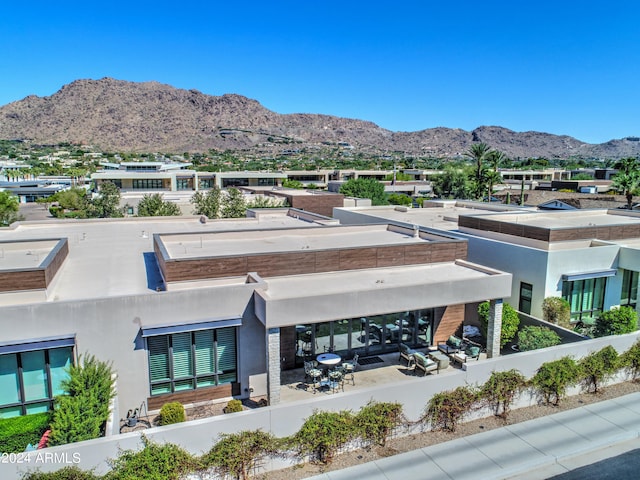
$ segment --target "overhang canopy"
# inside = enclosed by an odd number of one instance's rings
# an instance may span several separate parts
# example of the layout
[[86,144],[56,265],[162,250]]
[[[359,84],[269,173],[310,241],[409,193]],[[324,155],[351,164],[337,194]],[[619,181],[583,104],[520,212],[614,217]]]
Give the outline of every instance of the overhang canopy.
[[573,281],[589,279],[616,276],[616,269],[607,269],[605,270],[592,271],[586,272],[572,273],[562,274],[562,281]]
[[75,346],[75,334],[69,334],[69,335],[31,339],[27,341],[19,342],[4,343],[0,344],[0,354],[8,354],[22,352],[26,352],[47,349]]
[[154,336],[171,334],[176,333],[189,332],[219,328],[241,326],[242,322],[242,318],[225,318],[186,324],[175,324],[169,325],[142,327],[142,337],[144,338]]

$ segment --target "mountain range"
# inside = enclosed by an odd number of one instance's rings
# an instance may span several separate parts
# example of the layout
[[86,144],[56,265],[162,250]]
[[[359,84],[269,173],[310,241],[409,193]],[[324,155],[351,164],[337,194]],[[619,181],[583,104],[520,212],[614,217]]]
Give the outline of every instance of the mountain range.
[[54,144],[67,142],[92,145],[104,151],[151,152],[177,153],[216,150],[246,150],[271,155],[285,149],[316,148],[320,145],[351,145],[357,152],[376,153],[399,151],[412,155],[436,157],[458,157],[475,142],[484,142],[513,158],[543,157],[548,158],[617,158],[640,155],[640,137],[630,137],[612,140],[602,144],[589,144],[568,136],[539,132],[516,132],[499,126],[482,126],[472,131],[440,127],[411,132],[393,132],[368,121],[318,114],[279,114],[263,107],[258,101],[236,94],[208,95],[196,90],[186,90],[155,82],[133,82],[105,78],[98,80],[76,80],[48,97],[30,96],[0,107],[0,139],[21,139],[40,144]]

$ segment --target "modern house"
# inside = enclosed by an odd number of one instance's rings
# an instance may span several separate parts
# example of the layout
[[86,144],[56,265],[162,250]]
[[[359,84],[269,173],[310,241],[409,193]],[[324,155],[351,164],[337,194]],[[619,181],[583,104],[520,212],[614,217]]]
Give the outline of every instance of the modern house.
[[[174,399],[186,404],[267,394],[272,405],[280,398],[280,371],[300,365],[303,355],[332,350],[346,357],[396,351],[401,341],[414,346],[427,346],[456,332],[477,303],[489,299],[493,305],[491,323],[499,339],[501,299],[511,293],[511,275],[467,261],[467,240],[425,228],[416,228],[388,222],[372,225],[343,226],[330,219],[294,209],[250,211],[251,218],[213,221],[190,217],[19,223],[0,231],[0,326],[3,332],[0,350],[0,416],[12,416],[48,410],[59,389],[65,366],[85,352],[112,363],[117,375],[117,408],[122,412],[146,403],[151,411]],[[495,335],[488,339],[489,356],[497,354]]]
[[407,225],[418,225],[446,231],[468,241],[468,260],[512,273],[513,282],[510,295],[505,300],[518,310],[542,318],[541,304],[545,297],[562,296],[571,303],[571,316],[576,320],[597,316],[601,312],[619,305],[637,306],[638,280],[640,269],[640,214],[626,210],[582,210],[547,212],[469,202],[445,203],[434,203],[432,208],[417,209],[386,207],[364,207],[336,209],[334,216],[345,224],[395,221]]

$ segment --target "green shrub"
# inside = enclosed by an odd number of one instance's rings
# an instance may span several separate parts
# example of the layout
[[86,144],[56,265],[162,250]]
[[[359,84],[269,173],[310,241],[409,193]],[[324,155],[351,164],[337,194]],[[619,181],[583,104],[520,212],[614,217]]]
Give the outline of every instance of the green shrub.
[[159,416],[159,425],[167,425],[184,422],[186,420],[186,416],[184,406],[179,402],[169,402],[162,405]]
[[454,432],[457,427],[462,420],[474,407],[479,398],[478,393],[475,389],[466,386],[462,386],[450,391],[441,392],[434,395],[430,400],[425,410],[425,414],[423,418],[429,422],[433,430],[444,430]]
[[481,388],[479,394],[481,399],[487,403],[494,411],[494,415],[507,419],[513,399],[526,388],[527,384],[526,378],[517,370],[513,369],[512,370],[499,372],[493,372],[489,378]]
[[638,329],[638,316],[636,311],[632,307],[624,306],[600,314],[595,323],[594,336],[599,337],[614,335],[619,335],[633,332]]
[[542,304],[543,318],[546,321],[569,329],[571,325],[570,309],[570,305],[568,301],[560,297],[548,297],[544,299]]
[[201,460],[205,467],[213,467],[220,477],[226,478],[230,476],[244,480],[249,479],[249,473],[261,459],[267,456],[280,457],[285,456],[279,449],[280,441],[270,434],[259,430],[253,431],[243,431],[233,434],[221,434],[220,440],[215,444],[209,452],[205,454]]
[[230,400],[227,405],[224,409],[224,414],[239,412],[243,411],[243,406],[241,400],[235,399],[234,400]]
[[638,341],[621,355],[619,359],[619,366],[624,369],[632,376],[632,380],[636,381],[640,376],[640,341]]
[[560,401],[565,395],[568,388],[574,385],[579,381],[580,375],[580,368],[576,362],[570,357],[564,357],[558,360],[542,364],[530,382],[547,404],[558,405]]
[[561,343],[561,338],[556,332],[547,327],[541,326],[526,326],[518,332],[517,338],[519,351],[527,351],[555,346]]
[[324,464],[329,464],[339,449],[347,443],[357,437],[357,431],[352,413],[348,411],[334,412],[326,412],[316,411],[305,421],[298,432],[289,439],[290,447],[295,450],[298,457],[304,458],[311,456]]
[[619,358],[617,352],[612,346],[608,345],[599,351],[590,354],[582,358],[579,363],[581,370],[582,383],[585,390],[597,393],[600,384],[615,373],[619,367]]
[[59,445],[96,438],[102,435],[109,413],[109,403],[115,394],[112,368],[109,363],[102,362],[90,355],[80,356],[78,364],[69,366],[69,377],[61,382],[61,387],[67,394],[56,397],[49,441],[49,445]]
[[402,424],[404,417],[402,411],[402,406],[400,403],[380,402],[370,401],[366,406],[362,407],[355,417],[355,424],[360,436],[366,441],[384,446],[388,438],[395,428]]
[[40,413],[4,419],[0,419],[0,453],[16,453],[24,451],[28,444],[36,446],[45,432],[49,427],[51,417],[51,413]]
[[97,475],[91,471],[86,471],[82,470],[76,466],[68,466],[52,472],[32,472],[25,474],[22,478],[22,480],[98,480],[103,477]]
[[200,463],[186,451],[176,445],[168,443],[162,445],[152,442],[142,435],[143,449],[138,451],[128,450],[122,451],[116,459],[110,461],[111,471],[104,476],[104,480],[176,480],[182,477],[186,473],[196,470],[200,467]]
[[[520,321],[516,310],[511,305],[504,303],[502,307],[502,324],[500,342],[501,349],[503,347],[513,339],[517,333]],[[482,332],[485,338],[488,338],[487,334],[489,317],[490,305],[488,301],[486,302],[482,302],[478,307],[478,311]]]

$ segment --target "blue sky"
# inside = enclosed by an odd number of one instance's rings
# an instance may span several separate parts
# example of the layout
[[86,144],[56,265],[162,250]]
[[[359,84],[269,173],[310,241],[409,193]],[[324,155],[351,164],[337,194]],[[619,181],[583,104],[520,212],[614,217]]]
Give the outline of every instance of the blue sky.
[[393,131],[413,131],[440,126],[470,130],[482,125],[498,125],[518,131],[531,130],[570,135],[592,144],[640,133],[640,29],[638,25],[640,6],[633,1],[588,2],[566,1],[431,1],[379,2],[344,1],[302,2],[138,1],[80,2],[23,1],[6,4],[0,17],[0,106],[30,95],[49,96],[75,79],[111,77],[131,81],[155,81],[212,95],[242,94],[279,113],[319,113],[368,120]]

